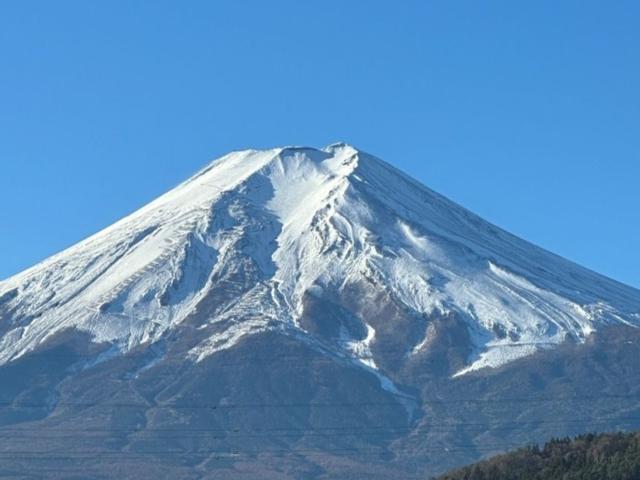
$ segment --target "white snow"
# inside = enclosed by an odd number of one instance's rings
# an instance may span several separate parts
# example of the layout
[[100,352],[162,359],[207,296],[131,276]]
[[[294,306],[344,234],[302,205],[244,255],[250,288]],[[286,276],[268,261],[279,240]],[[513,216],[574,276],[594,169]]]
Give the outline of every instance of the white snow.
[[[457,376],[486,367],[496,367],[572,338],[581,341],[607,322],[640,325],[640,292],[587,270],[508,234],[423,186],[382,161],[347,145],[337,144],[324,149],[288,148],[235,152],[216,160],[189,180],[105,230],[0,284],[0,364],[35,349],[59,332],[71,328],[90,333],[95,341],[111,343],[118,352],[155,342],[186,319],[198,317],[203,338],[188,354],[198,361],[233,345],[245,336],[272,329],[307,335],[300,325],[306,292],[340,292],[350,284],[377,285],[418,316],[456,312],[467,322],[475,351],[467,366]],[[362,318],[367,334],[365,339],[346,339],[333,347],[372,369],[378,368],[370,347],[376,340],[376,331]],[[429,347],[428,329],[423,340],[407,346],[409,356]]]

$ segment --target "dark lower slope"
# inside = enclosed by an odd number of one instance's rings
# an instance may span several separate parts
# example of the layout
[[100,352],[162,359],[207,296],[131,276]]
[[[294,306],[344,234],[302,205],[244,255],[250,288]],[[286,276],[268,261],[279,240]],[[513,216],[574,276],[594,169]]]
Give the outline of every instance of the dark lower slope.
[[[569,342],[557,349],[542,352],[499,369],[481,371],[454,379],[428,377],[422,369],[422,402],[424,415],[415,430],[421,435],[407,437],[403,444],[404,449],[411,449],[420,445],[428,445],[436,451],[426,457],[429,474],[434,474],[532,443],[540,443],[555,437],[575,436],[587,432],[628,431],[640,429],[640,329],[624,327],[610,327],[593,334],[585,345]],[[436,446],[447,447],[447,452],[438,454]]]
[[634,328],[609,328],[595,334],[587,344],[570,344],[495,370],[487,370],[453,379],[449,375],[459,360],[452,347],[457,343],[455,324],[446,319],[447,347],[411,359],[389,358],[398,370],[385,372],[415,403],[405,402],[382,388],[375,374],[313,350],[304,341],[276,333],[257,334],[196,364],[178,354],[189,340],[187,333],[148,348],[93,365],[99,347],[74,332],[52,341],[47,350],[32,354],[0,368],[0,475],[5,478],[240,479],[399,479],[426,478],[446,470],[534,442],[592,431],[640,429],[640,332]]
[[[80,370],[87,356],[82,352],[55,347],[0,369],[0,382],[14,386],[12,391],[4,391],[0,435],[0,476],[12,478],[123,478],[236,479],[357,478],[362,474],[381,479],[402,470],[388,461],[393,457],[389,447],[396,437],[408,431],[410,419],[406,408],[390,393],[380,388],[378,377],[364,370],[323,356],[296,339],[277,334],[266,334],[247,338],[231,350],[224,351],[198,364],[168,355],[155,364],[149,352],[135,353]],[[48,381],[34,389],[28,380],[44,376]]]
[[441,476],[438,480],[625,480],[640,480],[640,432],[626,434],[622,433],[597,435],[591,434],[582,435],[574,439],[557,439],[546,443],[543,447],[533,446],[521,449],[509,454],[501,455]]

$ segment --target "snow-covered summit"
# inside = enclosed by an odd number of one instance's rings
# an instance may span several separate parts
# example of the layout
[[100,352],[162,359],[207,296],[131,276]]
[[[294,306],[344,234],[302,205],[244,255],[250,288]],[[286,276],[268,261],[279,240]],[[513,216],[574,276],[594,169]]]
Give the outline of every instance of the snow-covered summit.
[[[532,245],[492,225],[374,157],[343,143],[320,149],[297,147],[233,152],[211,163],[184,183],[114,225],[0,284],[0,363],[37,349],[48,339],[67,328],[88,332],[96,342],[111,344],[116,353],[162,341],[165,336],[189,322],[199,333],[184,354],[198,361],[233,345],[246,336],[268,330],[298,337],[327,351],[353,359],[368,368],[378,369],[374,346],[388,333],[379,331],[368,320],[373,308],[383,309],[382,298],[423,322],[423,333],[401,348],[408,357],[429,347],[429,317],[454,313],[466,323],[474,352],[458,375],[487,366],[497,366],[570,339],[581,341],[606,323],[640,324],[640,292],[590,271]],[[304,325],[312,298],[339,305],[345,319],[336,337],[319,337]],[[346,292],[359,292],[346,301]]]

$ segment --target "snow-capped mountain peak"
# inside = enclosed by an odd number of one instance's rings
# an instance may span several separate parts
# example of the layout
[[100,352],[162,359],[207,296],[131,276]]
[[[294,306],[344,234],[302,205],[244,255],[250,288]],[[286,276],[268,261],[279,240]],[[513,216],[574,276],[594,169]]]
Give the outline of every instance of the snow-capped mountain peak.
[[[378,357],[391,346],[406,356],[418,355],[434,341],[432,318],[454,315],[465,325],[471,348],[467,364],[457,375],[489,366],[494,367],[571,339],[582,341],[606,322],[640,325],[640,293],[525,242],[488,223],[432,191],[382,161],[341,142],[320,150],[300,147],[233,152],[211,163],[184,183],[114,225],[22,273],[0,283],[0,362],[4,362],[38,348],[55,335],[71,328],[89,333],[95,343],[106,343],[116,353],[157,343],[188,324],[198,331],[183,354],[198,361],[236,344],[247,336],[268,330],[298,337],[324,351],[347,358],[370,369],[380,369]],[[394,327],[398,317],[410,320]]]

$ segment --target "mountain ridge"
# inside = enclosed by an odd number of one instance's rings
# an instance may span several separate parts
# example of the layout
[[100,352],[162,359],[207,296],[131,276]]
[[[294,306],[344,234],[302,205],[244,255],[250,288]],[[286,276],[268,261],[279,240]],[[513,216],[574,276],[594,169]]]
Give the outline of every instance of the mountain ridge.
[[[639,324],[637,291],[578,266],[534,246],[486,222],[380,160],[341,142],[322,149],[296,147],[232,152],[206,166],[188,180],[122,220],[28,270],[0,283],[0,307],[9,312],[35,279],[36,298],[28,297],[30,311],[12,317],[35,315],[35,321],[5,334],[0,359],[10,359],[8,344],[24,344],[23,351],[33,350],[35,344],[23,341],[51,308],[79,315],[80,308],[105,321],[80,325],[100,341],[117,342],[125,351],[137,344],[157,341],[166,329],[174,328],[201,303],[214,283],[209,275],[230,248],[235,261],[252,263],[254,303],[266,309],[257,313],[299,327],[298,320],[303,314],[305,294],[314,289],[343,288],[353,277],[372,275],[407,307],[419,315],[452,309],[465,312],[474,333],[478,358],[457,375],[486,366],[497,366],[563,340],[563,334],[582,341],[600,321]],[[242,327],[231,327],[226,337],[237,338],[249,329],[261,330],[266,323],[241,304],[232,314],[247,316]],[[56,302],[42,297],[41,289],[56,282],[56,292],[47,295],[60,297],[60,280],[55,274],[71,267],[70,288],[77,289]],[[74,287],[75,277],[86,277],[101,249],[107,252],[100,268]],[[371,358],[366,336],[346,348]],[[152,319],[158,327],[154,334],[146,325],[135,327],[136,318]],[[45,322],[35,341],[45,341],[52,325]],[[190,353],[201,359],[207,348],[203,344]],[[596,293],[575,291],[578,284],[587,285]],[[532,324],[515,323],[515,316],[528,317]],[[74,266],[74,256],[86,257]],[[54,332],[60,328],[60,320],[53,323]],[[494,321],[499,316],[507,317],[506,322]],[[344,248],[339,256],[329,251]],[[170,283],[159,278],[163,276],[173,277]],[[91,300],[77,303],[75,296]],[[390,221],[385,226],[375,216]],[[570,272],[560,278],[562,268]]]
[[0,284],[0,445],[5,455],[0,474],[28,473],[37,478],[68,478],[69,469],[84,478],[288,478],[423,478],[501,451],[503,445],[518,445],[593,429],[594,422],[605,429],[640,428],[638,349],[640,342],[640,292],[590,271],[505,232],[374,157],[347,145],[339,144],[322,149],[296,148],[239,151],[226,155],[154,201],[97,234]]

